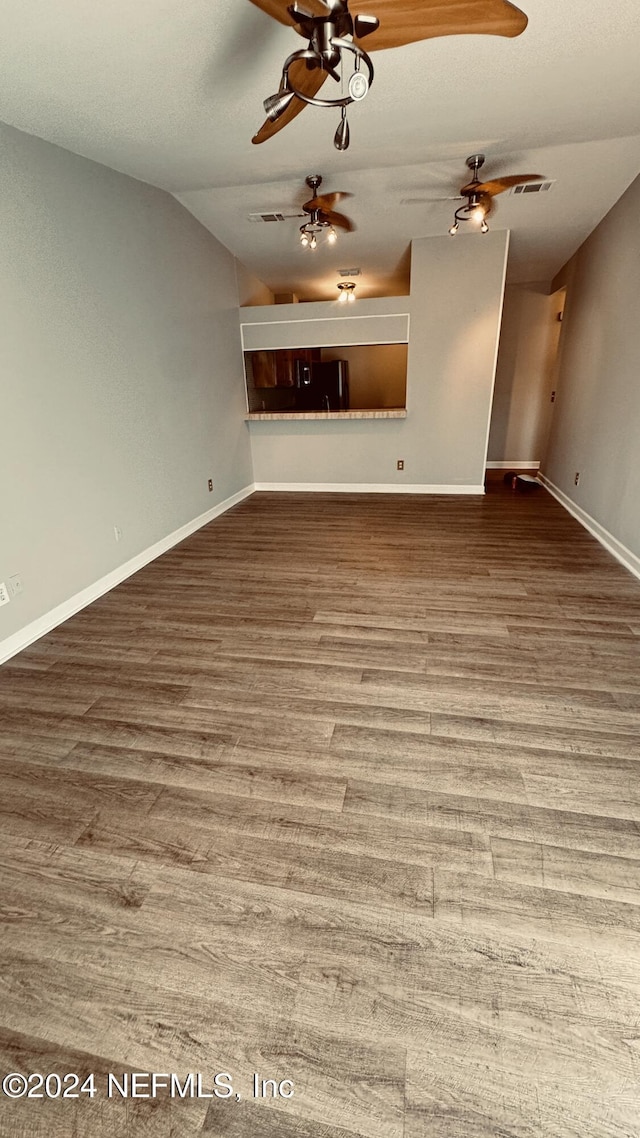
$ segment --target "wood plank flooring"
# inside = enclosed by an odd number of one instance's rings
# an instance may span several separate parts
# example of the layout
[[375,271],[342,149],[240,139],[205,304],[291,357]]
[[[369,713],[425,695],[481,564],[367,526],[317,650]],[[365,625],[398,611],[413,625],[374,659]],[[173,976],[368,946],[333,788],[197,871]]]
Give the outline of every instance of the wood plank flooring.
[[[485,498],[255,494],[0,669],[0,1073],[96,1075],[96,1096],[65,1100],[0,1098],[0,1138],[505,1138],[640,1138],[640,585],[545,493],[515,495],[495,477]],[[201,1074],[208,1093],[218,1071],[233,1076],[232,1098],[107,1098],[107,1079],[136,1073]],[[294,1097],[253,1098],[253,1075],[294,1082]]]

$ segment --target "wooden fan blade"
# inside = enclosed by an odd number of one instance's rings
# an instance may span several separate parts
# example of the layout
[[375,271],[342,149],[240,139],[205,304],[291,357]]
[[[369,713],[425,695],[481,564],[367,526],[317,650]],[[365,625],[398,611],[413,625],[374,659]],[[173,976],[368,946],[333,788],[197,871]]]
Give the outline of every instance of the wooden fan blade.
[[450,195],[452,196],[439,197],[405,198],[400,200],[400,205],[419,205],[437,203],[456,201],[460,201],[464,200],[462,195]]
[[528,17],[508,0],[385,0],[384,5],[378,0],[351,0],[350,8],[352,15],[377,15],[380,19],[380,28],[365,39],[363,46],[367,52],[396,47],[426,39],[459,34],[483,34],[513,37],[520,35],[527,27]]
[[483,207],[485,220],[493,213],[495,206],[492,195],[483,193],[481,196],[480,203]]
[[353,222],[347,216],[335,211],[326,211],[322,210],[320,216],[321,220],[328,222],[336,228],[342,229],[348,232],[353,232],[356,228]]
[[333,192],[335,193],[324,194],[311,199],[302,206],[303,211],[311,213],[314,209],[318,209],[327,212],[331,211],[336,204],[342,200],[354,196],[350,193],[346,192]]
[[[328,76],[326,72],[320,68],[308,69],[304,60],[296,60],[290,65],[289,74],[291,84],[297,89],[312,97],[319,91]],[[260,144],[272,137],[297,117],[307,105],[304,101],[294,97],[286,110],[279,119],[273,122],[268,118],[251,141],[255,144]]]
[[516,185],[532,181],[539,181],[544,180],[544,176],[535,174],[522,174],[498,178],[491,181],[480,184],[477,188],[479,193],[487,193],[494,196]]
[[[289,26],[295,26],[296,21],[291,16],[288,10],[292,0],[249,0],[258,8],[282,24]],[[313,16],[328,16],[328,6],[321,0],[301,0],[301,6]]]

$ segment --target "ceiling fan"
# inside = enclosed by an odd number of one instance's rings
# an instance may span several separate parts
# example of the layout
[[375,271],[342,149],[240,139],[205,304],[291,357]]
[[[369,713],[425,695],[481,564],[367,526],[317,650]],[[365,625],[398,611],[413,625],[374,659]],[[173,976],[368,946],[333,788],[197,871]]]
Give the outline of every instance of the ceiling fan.
[[322,182],[322,177],[318,175],[309,175],[305,180],[313,194],[312,198],[302,205],[302,210],[309,215],[309,220],[300,227],[300,241],[303,247],[313,250],[317,249],[317,242],[318,236],[326,231],[327,241],[333,245],[337,240],[336,227],[351,233],[355,228],[353,222],[345,215],[334,210],[334,206],[343,199],[351,197],[350,193],[340,191],[327,194],[319,195],[318,190]]
[[[280,23],[292,27],[307,43],[307,47],[291,53],[284,62],[279,90],[263,101],[267,119],[252,140],[255,145],[266,141],[288,124],[308,105],[340,108],[341,118],[334,140],[337,150],[347,150],[351,135],[346,115],[347,106],[365,98],[374,79],[373,63],[360,42],[371,36],[370,51],[396,47],[426,39],[455,34],[486,34],[513,37],[520,35],[527,27],[527,16],[508,0],[301,0],[250,0],[253,4]],[[317,96],[328,77],[341,84],[344,78],[346,89],[334,98],[324,99]],[[345,61],[353,63],[351,76],[343,75]],[[381,10],[381,19],[374,13]]]
[[460,222],[473,221],[479,225],[482,233],[488,232],[489,228],[487,219],[495,209],[494,197],[517,185],[546,180],[542,174],[520,174],[503,176],[482,183],[478,175],[485,161],[484,154],[476,154],[466,158],[466,164],[473,174],[472,180],[461,188],[458,195],[439,198],[426,198],[404,199],[404,204],[420,204],[439,201],[465,201],[464,205],[457,208],[449,232],[453,236],[459,231]]
[[480,232],[485,233],[489,230],[487,219],[494,209],[494,198],[508,189],[522,183],[544,180],[544,176],[536,174],[521,174],[505,176],[484,182],[480,181],[478,174],[485,161],[484,154],[478,154],[468,157],[465,164],[473,173],[473,178],[469,183],[461,188],[460,193],[466,204],[455,211],[454,221],[448,232],[453,236],[457,233],[461,221],[473,220],[480,224]]

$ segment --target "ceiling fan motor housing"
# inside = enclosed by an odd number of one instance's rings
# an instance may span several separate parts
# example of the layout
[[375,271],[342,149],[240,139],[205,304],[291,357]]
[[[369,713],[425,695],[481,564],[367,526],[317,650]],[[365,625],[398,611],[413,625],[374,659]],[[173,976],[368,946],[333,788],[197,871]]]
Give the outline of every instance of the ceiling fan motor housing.
[[333,45],[334,38],[339,34],[335,22],[330,18],[320,18],[315,20],[310,42],[310,46],[322,59],[324,66],[328,69],[334,69],[340,61],[340,50]]
[[468,157],[466,160],[467,167],[477,173],[485,163],[485,154],[476,154]]
[[322,176],[318,175],[310,175],[306,177],[305,181],[308,186],[312,190],[314,197],[317,196],[317,191],[322,183]]

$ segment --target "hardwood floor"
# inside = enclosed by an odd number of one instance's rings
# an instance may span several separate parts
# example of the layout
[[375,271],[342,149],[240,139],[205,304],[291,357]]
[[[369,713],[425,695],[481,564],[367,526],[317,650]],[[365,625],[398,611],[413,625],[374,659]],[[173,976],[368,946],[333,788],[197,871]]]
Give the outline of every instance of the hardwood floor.
[[[6,664],[1,671],[0,1073],[95,1075],[96,1096],[59,1100],[0,1097],[0,1138],[632,1138],[640,1136],[640,585],[546,494],[516,495],[494,479],[485,498],[256,494]],[[232,1098],[198,1098],[162,1090],[153,1098],[107,1097],[108,1076],[136,1073],[201,1074],[208,1094],[216,1072],[232,1075]],[[253,1097],[254,1073],[262,1080],[294,1080],[294,1097]]]

